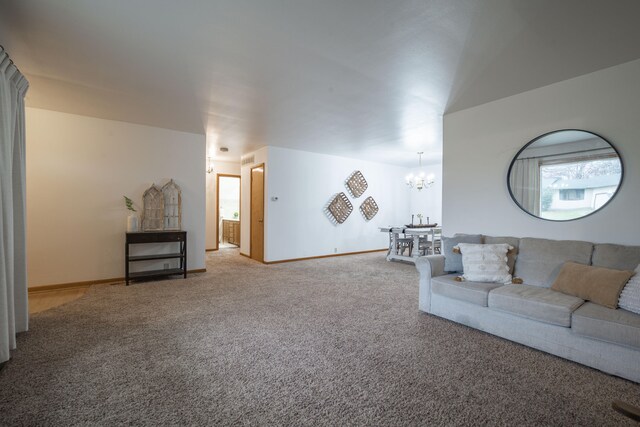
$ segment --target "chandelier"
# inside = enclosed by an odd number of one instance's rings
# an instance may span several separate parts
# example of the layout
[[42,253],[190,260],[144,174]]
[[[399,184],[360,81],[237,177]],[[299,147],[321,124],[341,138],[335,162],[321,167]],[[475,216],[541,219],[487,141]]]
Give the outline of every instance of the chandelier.
[[207,157],[207,168],[206,170],[207,174],[211,174],[214,170],[211,163],[211,157]]
[[419,191],[426,187],[427,188],[434,184],[435,178],[433,174],[426,175],[422,168],[422,156],[425,152],[418,152],[419,160],[419,167],[420,171],[415,175],[412,173],[405,177],[406,185],[411,188],[415,188]]

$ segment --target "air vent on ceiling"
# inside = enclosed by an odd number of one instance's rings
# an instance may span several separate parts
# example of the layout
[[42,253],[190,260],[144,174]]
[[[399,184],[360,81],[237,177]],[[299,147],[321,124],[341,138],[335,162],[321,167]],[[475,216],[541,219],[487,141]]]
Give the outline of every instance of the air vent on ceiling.
[[241,158],[241,165],[245,165],[252,164],[255,162],[255,156],[253,155],[249,155],[251,156],[248,156]]

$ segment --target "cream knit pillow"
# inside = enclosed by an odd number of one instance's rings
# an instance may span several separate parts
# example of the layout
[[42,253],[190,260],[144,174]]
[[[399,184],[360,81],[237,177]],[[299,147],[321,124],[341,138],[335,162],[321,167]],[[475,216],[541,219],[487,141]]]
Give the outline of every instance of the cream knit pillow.
[[640,314],[640,265],[638,265],[635,270],[635,275],[630,278],[620,294],[618,304],[620,308],[639,314]]
[[500,244],[477,244],[461,243],[457,245],[462,255],[463,273],[462,278],[467,281],[486,282],[490,282],[508,284],[512,282],[512,278],[507,263],[507,252],[514,248],[506,243]]

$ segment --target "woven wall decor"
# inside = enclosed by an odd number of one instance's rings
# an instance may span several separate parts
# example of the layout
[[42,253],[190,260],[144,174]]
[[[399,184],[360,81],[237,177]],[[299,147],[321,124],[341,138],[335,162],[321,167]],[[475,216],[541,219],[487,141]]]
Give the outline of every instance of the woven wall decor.
[[161,189],[154,184],[145,191],[143,195],[143,210],[142,227],[143,231],[161,231],[164,227],[163,223],[164,213],[164,198]]
[[371,220],[379,212],[379,208],[373,197],[369,196],[364,201],[359,208],[364,217],[368,220]]
[[347,188],[352,196],[356,198],[360,197],[364,193],[368,187],[368,184],[362,173],[359,171],[354,171],[345,182]]
[[171,179],[168,183],[163,186],[162,189],[164,204],[163,226],[165,230],[181,230],[181,188]]
[[354,208],[344,192],[341,192],[334,197],[328,205],[327,209],[331,216],[335,221],[336,223],[341,224],[346,220],[351,213]]

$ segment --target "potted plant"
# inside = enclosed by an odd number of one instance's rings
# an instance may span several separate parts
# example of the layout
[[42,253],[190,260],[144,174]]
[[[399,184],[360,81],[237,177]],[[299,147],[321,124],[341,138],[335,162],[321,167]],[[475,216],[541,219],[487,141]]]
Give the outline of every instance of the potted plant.
[[123,196],[125,200],[125,204],[127,209],[129,210],[129,214],[127,218],[127,232],[137,232],[139,228],[139,220],[136,209],[134,208],[132,199],[128,198],[127,196]]

